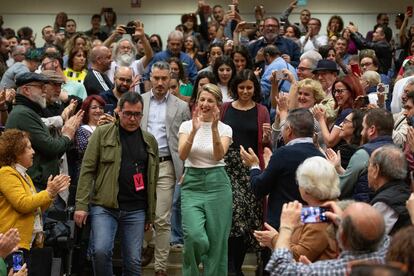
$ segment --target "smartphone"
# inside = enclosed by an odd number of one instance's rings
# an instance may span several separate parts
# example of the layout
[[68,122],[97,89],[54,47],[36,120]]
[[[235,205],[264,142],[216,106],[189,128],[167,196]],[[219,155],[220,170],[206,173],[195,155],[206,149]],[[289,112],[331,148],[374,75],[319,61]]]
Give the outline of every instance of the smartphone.
[[235,12],[235,5],[231,5],[233,4],[229,5],[228,4],[229,9],[231,12]]
[[377,92],[379,92],[387,94],[389,93],[389,85],[383,84],[384,83],[379,83],[377,86]]
[[361,76],[361,73],[359,64],[351,64],[351,70],[353,74],[357,76]]
[[298,0],[297,2],[297,6],[306,6],[307,4],[307,0]]
[[301,214],[301,221],[306,224],[309,223],[319,223],[326,222],[329,220],[326,216],[325,213],[330,209],[323,207],[318,207],[304,206],[306,207],[302,207]]
[[112,116],[114,115],[114,111],[115,107],[113,104],[105,104],[104,109],[104,113],[108,114]]
[[282,70],[277,70],[276,73],[276,79],[278,80],[282,80],[285,76],[285,75]]
[[64,27],[60,27],[58,33],[64,34],[65,32],[65,28]]
[[406,10],[408,14],[409,17],[412,17],[413,11],[413,6],[407,6]]
[[133,35],[135,32],[135,27],[133,26],[130,27],[126,26],[122,26],[122,27],[126,32],[128,34]]
[[255,29],[257,28],[257,24],[254,22],[248,22],[245,24],[245,28],[248,29]]
[[24,259],[23,252],[22,250],[18,250],[12,253],[13,268],[13,272],[18,272],[22,267],[24,263]]

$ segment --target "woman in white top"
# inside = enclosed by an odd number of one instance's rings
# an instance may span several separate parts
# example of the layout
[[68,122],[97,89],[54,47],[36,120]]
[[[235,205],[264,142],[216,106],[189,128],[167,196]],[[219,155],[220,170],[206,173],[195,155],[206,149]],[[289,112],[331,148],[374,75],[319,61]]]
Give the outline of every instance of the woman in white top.
[[199,275],[198,265],[203,262],[204,276],[227,275],[227,240],[230,232],[232,211],[232,192],[229,178],[224,168],[225,164],[223,159],[232,141],[232,129],[227,125],[219,121],[220,116],[219,107],[222,102],[222,95],[220,89],[215,84],[207,84],[198,92],[197,103],[192,120],[182,123],[179,132],[179,154],[181,159],[185,161],[185,171],[182,183],[181,192],[182,225],[184,234],[183,275]]

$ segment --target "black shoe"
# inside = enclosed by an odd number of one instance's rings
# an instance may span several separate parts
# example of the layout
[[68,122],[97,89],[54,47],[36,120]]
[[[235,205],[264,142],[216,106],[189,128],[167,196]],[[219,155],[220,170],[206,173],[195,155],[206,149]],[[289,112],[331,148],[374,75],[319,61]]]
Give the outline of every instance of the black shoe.
[[141,260],[141,264],[143,267],[148,265],[152,260],[154,256],[154,247],[147,246],[147,247],[142,249]]

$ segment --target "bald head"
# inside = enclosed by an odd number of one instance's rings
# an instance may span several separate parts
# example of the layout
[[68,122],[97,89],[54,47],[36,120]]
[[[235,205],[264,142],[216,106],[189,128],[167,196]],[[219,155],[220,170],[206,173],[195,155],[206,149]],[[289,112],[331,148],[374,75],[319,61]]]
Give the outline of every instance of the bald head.
[[92,68],[102,73],[106,71],[110,68],[111,61],[111,51],[105,46],[103,46],[99,45],[101,46],[96,46],[91,50],[90,59],[92,64]]
[[385,234],[385,223],[382,214],[369,204],[361,202],[357,202],[349,205],[344,211],[340,228],[342,233],[341,242],[344,248],[345,249],[355,251],[367,251],[371,252],[376,251]]
[[129,67],[123,66],[119,66],[115,72],[114,77],[115,88],[114,90],[115,94],[120,95],[124,93],[129,91],[131,89],[131,85],[133,80],[133,72],[131,68]]

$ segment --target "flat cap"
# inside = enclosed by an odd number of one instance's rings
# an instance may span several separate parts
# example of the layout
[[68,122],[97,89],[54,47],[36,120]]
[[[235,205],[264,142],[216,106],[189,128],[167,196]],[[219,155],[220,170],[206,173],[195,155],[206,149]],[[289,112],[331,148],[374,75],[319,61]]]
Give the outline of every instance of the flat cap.
[[40,82],[45,83],[49,82],[48,78],[46,76],[32,72],[27,72],[17,75],[16,80],[16,86],[19,87],[26,84],[33,82]]
[[60,84],[65,82],[65,81],[62,76],[62,75],[53,70],[43,70],[41,74],[45,76],[48,80],[48,82],[50,82]]

